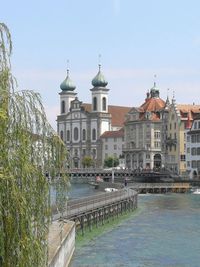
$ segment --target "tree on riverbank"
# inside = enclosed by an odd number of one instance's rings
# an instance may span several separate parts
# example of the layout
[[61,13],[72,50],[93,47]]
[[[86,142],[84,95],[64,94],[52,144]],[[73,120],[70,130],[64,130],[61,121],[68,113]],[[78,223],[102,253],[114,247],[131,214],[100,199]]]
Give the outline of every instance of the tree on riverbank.
[[119,165],[119,159],[115,157],[110,156],[106,158],[105,157],[104,163],[104,167],[109,167],[107,168],[115,167]]
[[49,187],[48,180],[44,173],[48,172],[52,178],[59,176],[62,184],[60,194],[58,194],[58,206],[61,213],[64,207],[65,199],[62,193],[66,190],[68,179],[64,173],[65,168],[66,152],[64,144],[56,134],[48,123],[46,117],[39,94],[27,90],[23,91],[16,91],[16,82],[11,73],[10,57],[12,52],[12,45],[10,33],[6,25],[0,22],[0,266],[7,267],[42,267],[47,266],[47,237],[50,220],[50,206]]

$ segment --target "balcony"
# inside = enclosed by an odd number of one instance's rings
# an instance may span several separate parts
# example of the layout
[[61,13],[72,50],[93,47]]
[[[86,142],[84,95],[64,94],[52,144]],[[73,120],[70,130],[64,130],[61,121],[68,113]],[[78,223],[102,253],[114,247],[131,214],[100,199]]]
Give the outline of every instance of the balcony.
[[169,146],[173,146],[174,144],[174,147],[177,143],[177,139],[175,138],[167,137],[166,140],[166,144]]

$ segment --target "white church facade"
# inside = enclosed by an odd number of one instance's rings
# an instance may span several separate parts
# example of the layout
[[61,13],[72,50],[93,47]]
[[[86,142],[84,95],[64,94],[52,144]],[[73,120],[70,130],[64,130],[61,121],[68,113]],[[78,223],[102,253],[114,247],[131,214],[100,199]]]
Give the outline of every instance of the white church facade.
[[107,131],[116,131],[123,127],[125,115],[130,109],[129,107],[112,106],[108,104],[108,95],[109,89],[106,87],[108,83],[105,79],[101,71],[101,65],[99,65],[99,71],[92,81],[92,88],[90,89],[91,95],[91,104],[85,103],[79,100],[75,91],[76,88],[69,76],[69,70],[67,70],[67,76],[60,86],[61,90],[60,94],[60,113],[57,117],[57,132],[66,145],[69,153],[69,166],[72,168],[82,168],[83,166],[82,162],[85,156],[89,156],[92,157],[94,163],[94,167],[103,167],[102,156],[102,150],[100,136]]

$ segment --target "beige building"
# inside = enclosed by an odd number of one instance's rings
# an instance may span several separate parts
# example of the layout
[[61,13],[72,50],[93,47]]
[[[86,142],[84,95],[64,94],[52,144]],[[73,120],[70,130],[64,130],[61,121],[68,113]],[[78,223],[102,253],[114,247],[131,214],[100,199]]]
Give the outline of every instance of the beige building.
[[[122,160],[123,159],[122,155],[122,151],[124,147],[124,130],[122,127],[120,130],[116,131],[107,131],[102,134],[100,138],[101,142],[102,152],[102,163],[108,157],[114,157]],[[125,167],[123,162],[120,161],[120,166]]]
[[159,91],[154,82],[153,89],[152,87],[149,94],[148,92],[144,103],[139,107],[133,107],[128,113],[126,117],[125,128],[125,146],[123,151],[125,156],[125,162],[127,167],[131,169],[158,169],[162,168],[165,161],[165,155],[162,150],[162,137],[163,121],[162,119],[165,112],[167,102],[166,102],[159,97]]
[[186,140],[187,142],[186,134],[186,130],[188,127],[188,117],[191,123],[196,115],[200,113],[200,105],[185,105],[177,104],[174,98],[171,104],[168,109],[168,120],[166,126],[167,137],[166,138],[167,153],[165,166],[173,172],[178,174],[182,174],[186,173]]

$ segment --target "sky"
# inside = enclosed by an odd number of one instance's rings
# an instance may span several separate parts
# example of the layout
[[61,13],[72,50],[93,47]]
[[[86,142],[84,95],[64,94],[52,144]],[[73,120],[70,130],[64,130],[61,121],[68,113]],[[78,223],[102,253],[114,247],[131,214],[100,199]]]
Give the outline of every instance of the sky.
[[61,82],[65,79],[68,64],[70,71],[70,76],[76,86],[76,92],[79,99],[85,103],[91,103],[91,81],[98,72],[99,54],[101,54],[102,71],[108,82],[109,94],[109,105],[130,106],[140,106],[144,101],[147,91],[152,87],[155,80],[160,91],[160,97],[165,100],[167,96],[171,99],[174,93],[177,104],[200,104],[200,17],[199,13],[200,7],[200,0],[81,0],[36,0],[28,1],[22,0],[14,1],[1,1],[0,8],[0,21],[5,23],[9,27],[12,37],[13,44],[12,65],[12,71],[18,82],[18,90],[30,89],[40,93],[44,104],[47,117],[56,131],[56,118],[60,111],[59,95]]

